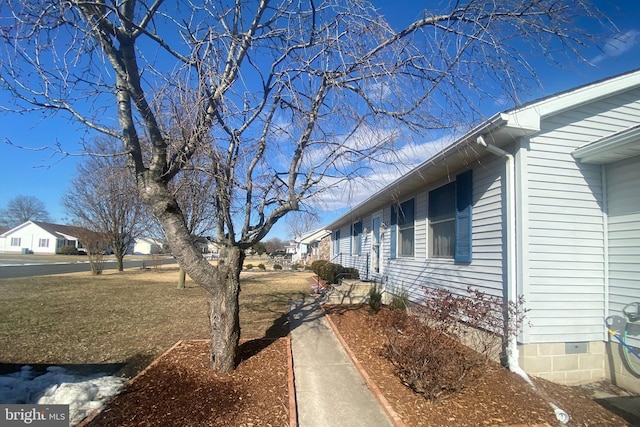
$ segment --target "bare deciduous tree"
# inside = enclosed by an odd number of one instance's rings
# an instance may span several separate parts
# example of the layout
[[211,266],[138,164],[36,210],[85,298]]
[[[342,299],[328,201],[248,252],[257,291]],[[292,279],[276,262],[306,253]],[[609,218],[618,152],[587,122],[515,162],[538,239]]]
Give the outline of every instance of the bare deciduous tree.
[[314,212],[310,210],[300,210],[298,211],[289,213],[286,217],[285,220],[292,238],[295,239],[305,233],[313,230],[320,225],[320,221],[318,215]]
[[127,165],[127,159],[122,153],[118,153],[117,140],[103,137],[95,140],[92,146],[86,148],[91,154],[78,164],[68,190],[62,197],[62,204],[75,223],[99,235],[101,244],[105,239],[108,243],[99,252],[111,249],[116,259],[118,271],[123,271],[125,255],[132,246],[139,233],[144,205],[138,194],[134,177]]
[[[65,113],[91,129],[120,139],[136,178],[138,193],[162,224],[173,254],[192,279],[208,291],[212,366],[221,371],[233,370],[240,332],[238,310],[239,278],[245,250],[266,236],[276,222],[310,198],[361,173],[373,160],[386,158],[400,134],[445,129],[478,119],[477,101],[494,96],[516,98],[532,69],[524,53],[577,52],[586,38],[576,26],[582,18],[593,18],[594,12],[583,0],[466,0],[443,2],[402,30],[394,31],[367,1],[356,0],[298,1],[288,0],[173,2],[166,4],[161,0],[65,0],[7,0],[2,9],[12,14],[3,18],[0,80],[25,110],[45,109]],[[195,156],[206,156],[215,191],[216,240],[227,249],[223,265],[212,267],[194,247],[185,217],[170,185]],[[182,128],[190,131],[175,145],[168,130],[179,127],[161,120],[163,113],[155,94],[177,90],[183,98]]]
[[101,275],[104,269],[105,251],[111,246],[111,239],[109,235],[104,233],[98,232],[81,227],[77,227],[77,231],[75,234],[82,247],[86,252],[89,262],[92,275]]
[[[213,205],[213,188],[214,180],[212,175],[207,172],[208,168],[200,168],[196,163],[191,168],[183,170],[175,179],[172,187],[173,193],[183,213],[188,231],[192,237],[194,245],[215,230],[215,208]],[[180,265],[178,289],[185,289],[186,272]]]
[[0,211],[1,224],[5,226],[12,227],[16,226],[28,221],[38,221],[49,222],[49,214],[43,202],[33,196],[19,195],[10,200],[4,210]]

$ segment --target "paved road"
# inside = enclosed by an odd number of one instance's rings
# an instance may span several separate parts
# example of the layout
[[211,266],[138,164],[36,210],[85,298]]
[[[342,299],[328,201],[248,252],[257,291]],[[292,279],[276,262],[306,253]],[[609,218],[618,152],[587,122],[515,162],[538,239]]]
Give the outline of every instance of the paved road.
[[[24,277],[70,273],[77,272],[90,271],[90,266],[88,261],[76,262],[36,263],[23,262],[19,264],[9,261],[0,261],[0,279]],[[164,264],[171,264],[177,262],[172,257],[158,260],[128,260],[125,256],[124,266],[126,269],[131,268],[140,268],[143,264],[150,266],[157,263]],[[104,263],[105,270],[112,269],[117,269],[116,261],[110,260]]]

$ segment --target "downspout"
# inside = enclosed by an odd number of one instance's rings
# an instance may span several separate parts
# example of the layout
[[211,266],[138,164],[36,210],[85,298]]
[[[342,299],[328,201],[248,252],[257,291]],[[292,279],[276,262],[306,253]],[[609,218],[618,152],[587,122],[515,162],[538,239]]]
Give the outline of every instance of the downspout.
[[[506,174],[505,175],[506,225],[507,240],[506,244],[507,264],[507,298],[509,306],[515,306],[517,302],[516,253],[516,209],[515,186],[515,159],[513,155],[498,147],[488,144],[481,134],[476,140],[477,144],[483,147],[489,152],[497,156],[505,159]],[[510,331],[507,343],[507,362],[509,370],[520,376],[535,390],[537,389],[527,374],[519,365],[519,353],[517,339],[517,331]],[[564,424],[568,423],[570,418],[567,413],[552,403],[548,402],[552,408],[557,419]],[[506,319],[510,328],[512,323],[511,319]]]
[[[601,165],[602,194],[603,214],[603,243],[604,251],[603,255],[604,271],[604,313],[605,319],[609,317],[609,309],[610,297],[609,292],[610,288],[609,261],[609,239],[608,216],[608,208],[609,204],[608,199],[606,165]],[[604,333],[604,338],[605,344],[609,339],[608,329],[605,328]]]

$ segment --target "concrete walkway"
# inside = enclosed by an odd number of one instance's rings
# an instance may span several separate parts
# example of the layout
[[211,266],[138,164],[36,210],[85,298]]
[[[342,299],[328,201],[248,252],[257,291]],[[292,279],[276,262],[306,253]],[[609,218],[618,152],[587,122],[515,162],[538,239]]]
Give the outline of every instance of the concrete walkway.
[[298,426],[303,427],[343,426],[348,427],[354,426],[381,427],[393,425],[349,357],[328,323],[321,308],[315,300],[299,300],[292,303],[290,314],[291,336],[295,390],[297,404]]

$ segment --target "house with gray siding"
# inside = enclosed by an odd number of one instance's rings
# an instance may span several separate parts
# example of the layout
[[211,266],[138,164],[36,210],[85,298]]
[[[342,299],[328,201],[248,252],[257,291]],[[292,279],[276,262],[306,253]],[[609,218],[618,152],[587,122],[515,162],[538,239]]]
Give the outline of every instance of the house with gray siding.
[[[528,373],[568,385],[609,379],[628,389],[640,392],[640,380],[621,355],[621,347],[609,336],[604,319],[621,314],[624,307],[640,300],[640,70],[635,71],[562,92],[495,115],[431,158],[377,192],[326,227],[331,231],[331,260],[345,266],[359,268],[361,277],[381,283],[387,294],[406,293],[413,302],[423,301],[423,287],[442,287],[463,295],[468,286],[511,301],[523,295],[529,319],[517,338],[520,367]],[[627,344],[640,348],[640,325],[628,324]],[[640,373],[640,360],[635,359],[633,368]]]

